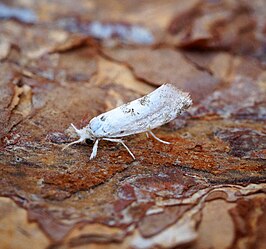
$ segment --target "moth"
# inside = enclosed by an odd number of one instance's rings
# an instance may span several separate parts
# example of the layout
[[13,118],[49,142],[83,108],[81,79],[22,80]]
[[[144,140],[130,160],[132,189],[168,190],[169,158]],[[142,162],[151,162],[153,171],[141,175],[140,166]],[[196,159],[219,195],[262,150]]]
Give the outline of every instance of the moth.
[[92,140],[94,143],[91,155],[90,156],[90,160],[96,157],[98,146],[100,140],[105,140],[122,144],[133,158],[134,160],[136,158],[121,138],[127,136],[144,132],[148,135],[149,134],[160,142],[167,144],[171,143],[164,141],[157,137],[155,135],[151,130],[167,123],[173,120],[192,104],[192,101],[189,94],[181,91],[171,84],[168,83],[161,86],[149,94],[109,111],[101,114],[93,118],[86,126],[81,129],[77,129],[72,123],[71,125],[79,137],[79,139],[66,145],[63,149],[64,149],[74,144],[82,142],[88,139]]

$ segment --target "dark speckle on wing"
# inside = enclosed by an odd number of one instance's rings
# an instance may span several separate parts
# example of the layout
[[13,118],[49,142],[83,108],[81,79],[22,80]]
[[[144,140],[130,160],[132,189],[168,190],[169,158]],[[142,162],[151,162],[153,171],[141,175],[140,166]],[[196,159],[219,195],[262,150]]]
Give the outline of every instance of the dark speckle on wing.
[[107,118],[103,115],[100,119],[101,121],[105,121],[106,119]]
[[126,106],[122,106],[121,108],[123,112],[127,114],[128,113],[132,115],[132,116],[136,115],[134,108],[129,108],[125,105]]
[[149,96],[145,96],[139,99],[140,104],[144,106],[149,104],[150,101]]

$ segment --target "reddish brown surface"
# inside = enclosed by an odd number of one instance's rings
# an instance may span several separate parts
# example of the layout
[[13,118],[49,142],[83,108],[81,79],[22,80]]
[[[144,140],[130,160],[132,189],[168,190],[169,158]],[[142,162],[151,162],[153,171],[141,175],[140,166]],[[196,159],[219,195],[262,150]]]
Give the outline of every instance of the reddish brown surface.
[[[178,1],[76,1],[17,1],[8,2],[7,17],[0,16],[0,244],[0,248],[76,248],[162,248],[184,247],[192,249],[219,248],[266,248],[265,196],[266,186],[266,128],[265,20],[262,18],[266,5],[263,1]],[[76,138],[70,123],[80,128],[95,116],[149,92],[168,81],[191,94],[194,104],[189,110],[172,122],[153,131],[162,139],[169,141],[170,145],[162,144],[142,134],[126,137],[126,142],[136,157],[135,162],[121,145],[101,140],[96,159],[89,161],[92,144],[77,144],[63,151],[62,146]],[[100,33],[95,31],[95,26],[102,29]]]

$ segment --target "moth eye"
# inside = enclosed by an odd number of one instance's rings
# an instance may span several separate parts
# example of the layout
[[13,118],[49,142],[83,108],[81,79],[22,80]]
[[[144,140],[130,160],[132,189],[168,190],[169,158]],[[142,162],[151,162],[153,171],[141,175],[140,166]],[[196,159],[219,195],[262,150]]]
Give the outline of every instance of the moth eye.
[[89,139],[85,139],[85,143],[88,144],[93,144],[93,141]]

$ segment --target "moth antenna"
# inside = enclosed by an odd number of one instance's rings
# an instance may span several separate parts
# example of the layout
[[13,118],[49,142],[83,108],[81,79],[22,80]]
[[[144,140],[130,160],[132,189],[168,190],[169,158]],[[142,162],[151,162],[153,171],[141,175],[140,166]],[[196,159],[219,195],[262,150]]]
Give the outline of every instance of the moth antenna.
[[72,145],[83,141],[83,139],[79,139],[75,141],[68,144],[62,148],[62,151],[66,149],[68,147]]
[[80,130],[75,127],[73,123],[71,123],[71,125],[77,134],[81,133],[80,132]]
[[[84,139],[80,137],[79,139],[66,145],[67,146],[64,146],[62,150],[64,150],[68,147],[72,145],[83,141]],[[80,136],[80,130],[75,127],[73,123],[71,123],[71,125],[77,134]]]

